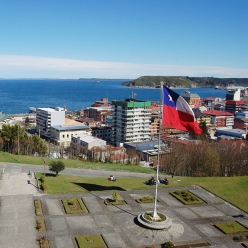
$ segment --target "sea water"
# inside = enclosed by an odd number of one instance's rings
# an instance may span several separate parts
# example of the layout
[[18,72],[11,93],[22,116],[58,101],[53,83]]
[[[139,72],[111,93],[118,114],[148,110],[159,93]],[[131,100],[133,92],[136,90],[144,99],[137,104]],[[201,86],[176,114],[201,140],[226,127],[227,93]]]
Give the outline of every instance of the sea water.
[[[109,101],[116,100],[124,100],[127,98],[131,98],[134,93],[137,100],[142,100],[155,102],[159,102],[161,93],[160,89],[140,88],[131,88],[121,85],[121,83],[128,80],[99,80],[99,84],[92,80],[33,80],[29,79],[27,80],[23,79],[21,80],[0,80],[0,112],[7,114],[15,114],[26,113],[29,111],[29,107],[33,107],[37,108],[42,107],[65,107],[69,110],[80,110],[90,106],[93,102],[102,98],[108,98]],[[212,97],[225,98],[226,92],[221,90],[216,90],[213,88],[193,88],[188,90],[192,93],[197,93],[201,98]],[[186,89],[174,89],[178,94],[182,94]]]

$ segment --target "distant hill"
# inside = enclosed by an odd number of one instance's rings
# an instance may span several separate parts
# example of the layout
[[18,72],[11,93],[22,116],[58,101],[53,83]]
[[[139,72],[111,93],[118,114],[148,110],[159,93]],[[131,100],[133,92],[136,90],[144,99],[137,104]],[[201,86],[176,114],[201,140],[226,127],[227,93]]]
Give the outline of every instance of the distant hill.
[[218,85],[220,85],[224,87],[228,86],[229,84],[233,84],[236,86],[241,86],[248,87],[248,78],[225,78],[203,77],[199,77],[177,76],[143,76],[133,80],[127,81],[122,83],[122,85],[126,85],[128,87],[152,87],[159,88],[160,86],[161,81],[163,81],[166,86],[180,88],[206,87],[213,88]]

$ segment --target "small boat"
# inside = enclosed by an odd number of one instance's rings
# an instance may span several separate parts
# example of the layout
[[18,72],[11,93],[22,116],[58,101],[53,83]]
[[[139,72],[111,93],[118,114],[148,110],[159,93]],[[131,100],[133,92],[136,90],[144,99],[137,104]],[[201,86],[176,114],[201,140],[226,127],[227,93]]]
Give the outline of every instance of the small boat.
[[92,84],[100,84],[100,81],[93,81]]

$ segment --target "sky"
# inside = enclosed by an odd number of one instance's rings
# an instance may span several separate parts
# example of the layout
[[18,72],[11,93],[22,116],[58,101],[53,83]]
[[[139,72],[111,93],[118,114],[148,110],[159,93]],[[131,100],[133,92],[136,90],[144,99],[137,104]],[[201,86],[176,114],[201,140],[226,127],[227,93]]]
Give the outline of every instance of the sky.
[[63,79],[92,78],[114,78],[133,79],[143,76],[202,76],[234,78],[248,77],[248,0],[89,0],[9,0],[0,2],[0,78],[59,78]]

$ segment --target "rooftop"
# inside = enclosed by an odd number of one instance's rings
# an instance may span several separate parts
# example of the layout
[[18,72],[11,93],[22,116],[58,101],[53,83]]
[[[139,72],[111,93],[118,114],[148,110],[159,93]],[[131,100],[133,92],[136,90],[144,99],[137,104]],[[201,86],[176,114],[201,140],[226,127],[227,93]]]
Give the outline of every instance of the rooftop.
[[75,130],[83,130],[88,129],[90,128],[86,125],[55,125],[51,127],[60,131]]
[[208,111],[202,111],[203,115],[204,114],[215,116],[231,116],[235,115],[231,113],[226,111],[212,110]]

